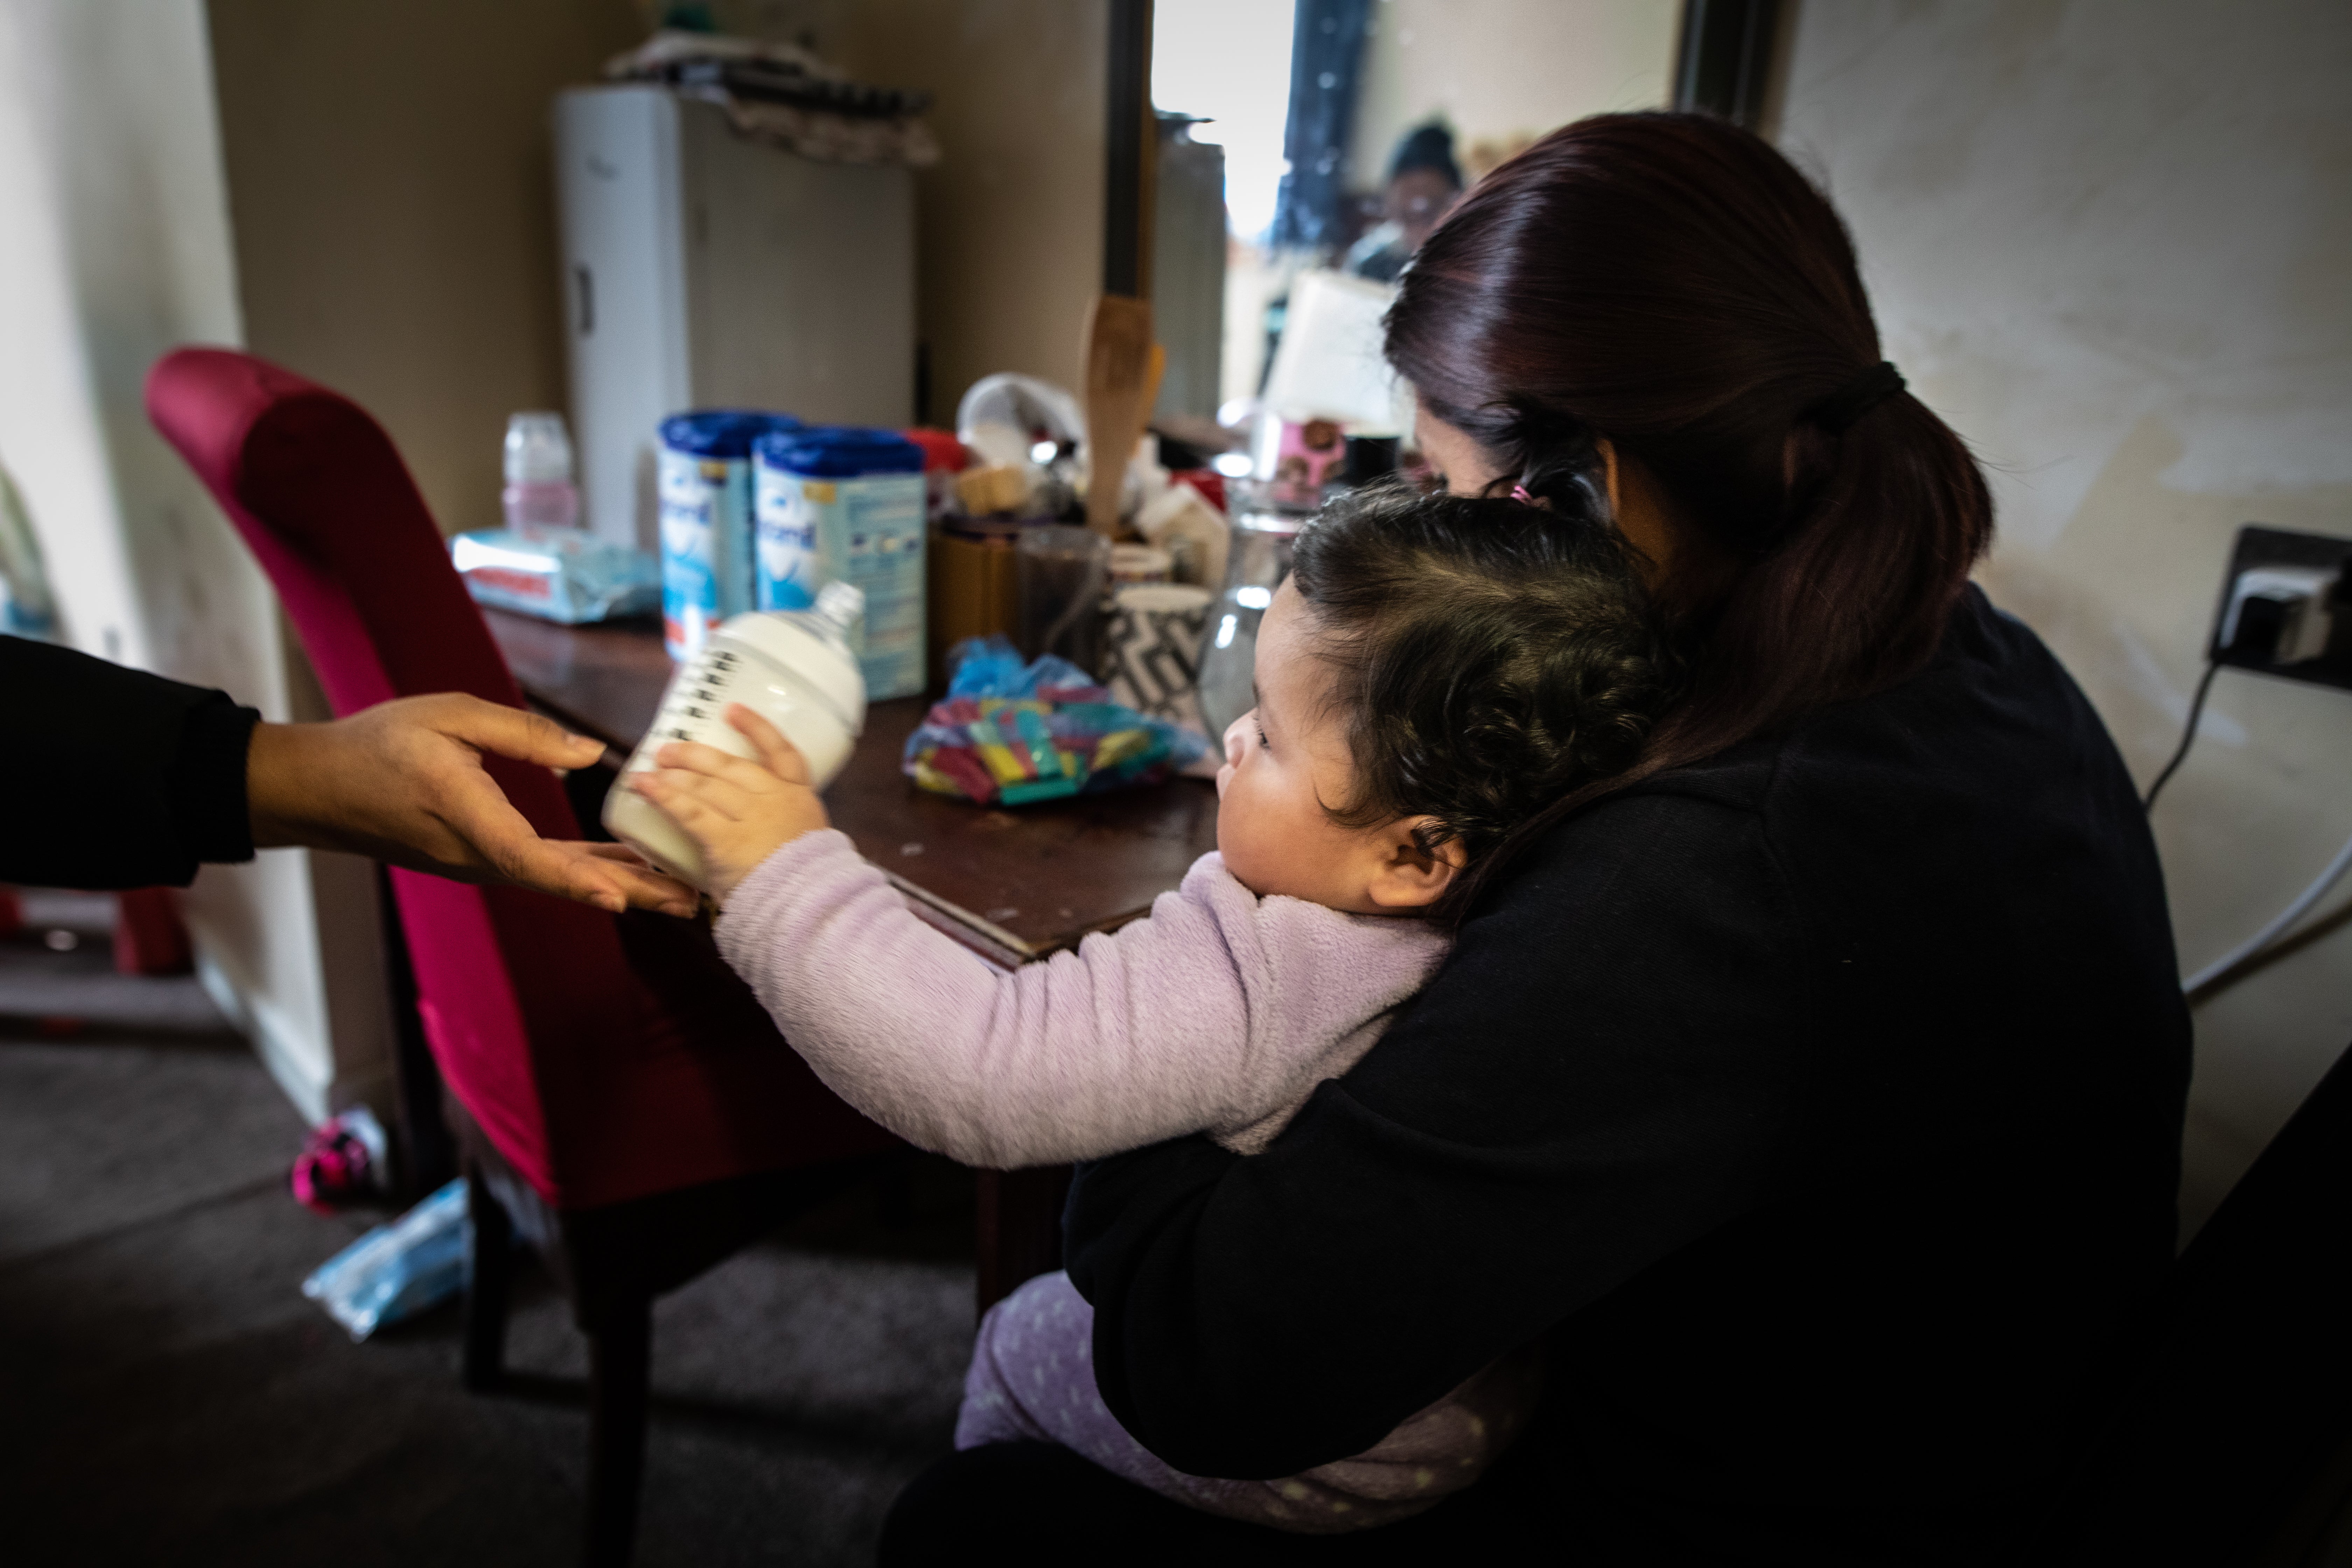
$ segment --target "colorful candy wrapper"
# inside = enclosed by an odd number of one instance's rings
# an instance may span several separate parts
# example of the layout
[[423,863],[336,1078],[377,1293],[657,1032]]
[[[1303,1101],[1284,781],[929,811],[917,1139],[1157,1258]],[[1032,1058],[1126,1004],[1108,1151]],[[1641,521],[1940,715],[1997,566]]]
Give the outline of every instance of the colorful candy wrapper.
[[1207,743],[1200,735],[1113,701],[1108,691],[1071,662],[1048,654],[1026,665],[1006,638],[994,637],[963,642],[950,655],[952,671],[947,698],[934,705],[906,744],[903,771],[923,789],[989,805],[1013,805],[1160,781],[1206,754]]

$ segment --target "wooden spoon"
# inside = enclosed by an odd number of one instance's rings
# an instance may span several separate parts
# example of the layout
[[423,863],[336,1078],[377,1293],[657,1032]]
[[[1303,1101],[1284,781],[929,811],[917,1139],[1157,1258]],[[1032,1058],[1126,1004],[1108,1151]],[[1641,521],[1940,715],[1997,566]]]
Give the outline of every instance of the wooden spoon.
[[1088,527],[1108,537],[1117,534],[1122,486],[1129,460],[1148,416],[1155,352],[1151,307],[1148,300],[1107,294],[1097,298],[1089,325],[1087,363],[1086,407],[1090,470],[1086,509]]

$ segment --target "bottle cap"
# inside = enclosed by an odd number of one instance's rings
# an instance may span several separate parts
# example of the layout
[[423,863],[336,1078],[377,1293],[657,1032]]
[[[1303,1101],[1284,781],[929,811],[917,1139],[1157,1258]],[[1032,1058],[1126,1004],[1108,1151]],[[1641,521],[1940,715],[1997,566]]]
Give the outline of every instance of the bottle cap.
[[923,449],[893,431],[851,426],[809,426],[761,436],[756,444],[757,456],[765,464],[807,477],[845,479],[881,473],[919,474],[925,468]]
[[702,410],[676,415],[663,420],[659,427],[660,440],[670,449],[697,456],[730,458],[747,458],[755,441],[768,434],[799,429],[799,422],[789,415],[750,410]]
[[573,451],[562,414],[551,411],[529,411],[511,414],[505,436],[503,462],[505,481],[508,485],[564,483],[573,480]]

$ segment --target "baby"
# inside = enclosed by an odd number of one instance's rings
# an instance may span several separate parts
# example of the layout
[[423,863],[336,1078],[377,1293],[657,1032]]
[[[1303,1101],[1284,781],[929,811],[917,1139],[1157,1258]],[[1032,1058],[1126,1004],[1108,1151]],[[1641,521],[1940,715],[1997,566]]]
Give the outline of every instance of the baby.
[[[1007,974],[922,922],[828,820],[801,758],[772,727],[740,705],[727,712],[763,761],[675,742],[633,783],[695,838],[709,868],[719,947],[821,1078],[846,1100],[914,1143],[978,1166],[1003,1168],[1087,1159],[1197,1132],[1246,1155],[1265,1149],[1323,1080],[1346,1073],[1435,969],[1495,853],[1541,807],[1632,763],[1665,694],[1665,668],[1635,571],[1604,523],[1512,500],[1422,494],[1393,487],[1338,500],[1298,541],[1294,571],[1265,613],[1255,656],[1258,704],[1224,735],[1217,844],[1144,919]],[[956,1442],[1047,1439],[1192,1507],[1298,1531],[1349,1531],[1407,1516],[1472,1483],[1514,1436],[1537,1394],[1542,1370],[1532,1349],[1501,1358],[1363,1454],[1280,1480],[1223,1480],[1178,1473],[1128,1436],[1097,1394],[1090,1363],[1091,1311],[1061,1273],[1029,1281],[982,1321]]]

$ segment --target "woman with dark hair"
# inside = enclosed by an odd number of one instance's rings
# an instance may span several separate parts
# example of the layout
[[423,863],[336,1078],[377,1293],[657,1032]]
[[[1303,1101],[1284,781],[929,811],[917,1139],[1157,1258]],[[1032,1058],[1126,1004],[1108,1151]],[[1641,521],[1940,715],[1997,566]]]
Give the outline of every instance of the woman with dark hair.
[[1454,133],[1443,121],[1433,121],[1411,129],[1400,141],[1392,155],[1382,195],[1382,222],[1357,242],[1343,259],[1340,268],[1350,274],[1385,283],[1393,282],[1436,226],[1459,200],[1465,184],[1454,153]]
[[1601,116],[1558,131],[1479,184],[1423,247],[1389,321],[1389,354],[1421,394],[1423,447],[1451,489],[1607,506],[1668,617],[1685,690],[1629,771],[1568,794],[1488,857],[1448,964],[1357,1068],[1323,1086],[1274,1146],[1249,1159],[1190,1138],[1083,1166],[1066,1213],[1069,1276],[1094,1306],[1094,1377],[1112,1413],[1153,1453],[1195,1475],[1278,1477],[1353,1452],[1512,1346],[1541,1341],[1550,1373],[1536,1424],[1483,1481],[1413,1521],[1307,1542],[1188,1514],[1046,1447],[973,1448],[916,1482],[885,1533],[885,1562],[946,1561],[1002,1542],[1032,1560],[1961,1564],[2003,1560],[2027,1534],[2099,1415],[2147,1293],[2169,1263],[2189,1039],[2158,862],[2128,777],[2097,717],[2042,644],[1967,581],[1991,534],[1989,492],[1962,444],[1885,364],[1848,236],[1826,200],[1760,139],[1702,116]]

